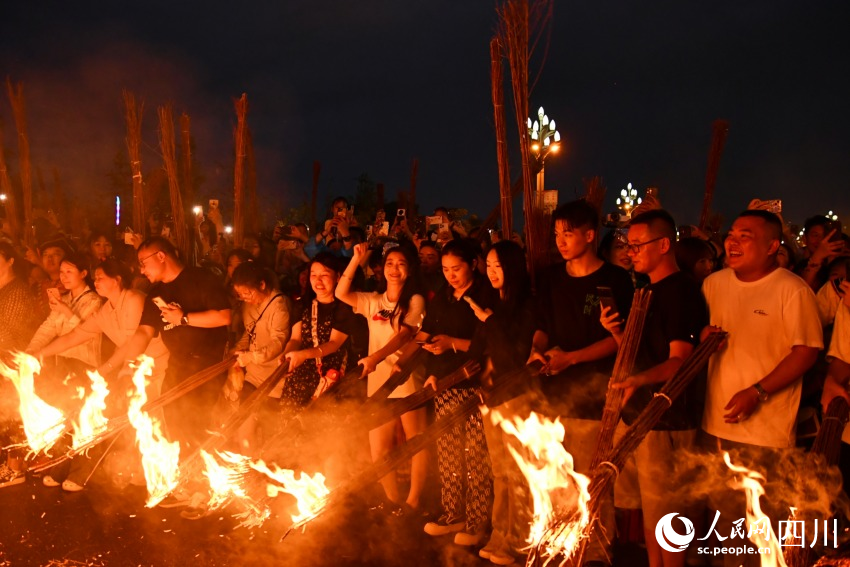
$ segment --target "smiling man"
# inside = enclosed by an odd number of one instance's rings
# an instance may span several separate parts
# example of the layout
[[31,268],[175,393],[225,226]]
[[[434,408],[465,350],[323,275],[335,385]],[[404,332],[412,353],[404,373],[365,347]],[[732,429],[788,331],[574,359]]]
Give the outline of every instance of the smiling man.
[[[733,461],[763,473],[775,465],[784,450],[794,446],[796,417],[801,395],[802,374],[814,364],[818,352],[823,346],[822,332],[813,292],[803,280],[787,270],[779,269],[776,259],[782,231],[781,220],[775,215],[763,210],[749,210],[739,214],[725,242],[728,267],[708,277],[703,284],[703,290],[709,309],[710,324],[729,332],[728,344],[710,359],[705,408],[702,424],[705,433],[704,444],[714,450],[731,450]],[[721,521],[729,522],[742,516],[744,503],[741,493],[715,494],[714,502],[722,513]],[[726,557],[737,565],[740,557]],[[725,527],[719,530],[724,535],[730,531]]]

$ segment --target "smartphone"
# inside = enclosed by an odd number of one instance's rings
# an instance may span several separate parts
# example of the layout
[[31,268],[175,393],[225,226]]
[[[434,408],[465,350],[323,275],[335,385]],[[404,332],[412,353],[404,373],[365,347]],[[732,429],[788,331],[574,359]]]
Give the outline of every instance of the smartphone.
[[167,307],[168,305],[162,298],[157,296],[157,297],[152,298],[153,303],[159,308],[162,309]]
[[404,218],[406,215],[406,210],[401,208],[399,209],[397,209],[397,217],[400,218]]
[[838,241],[842,239],[842,225],[840,221],[833,221],[827,225],[825,232],[828,233],[834,230],[834,234],[829,238],[829,241]]
[[47,294],[50,300],[58,302],[61,301],[61,294],[59,288],[47,288]]
[[124,234],[124,241],[125,245],[131,245],[132,247],[133,243],[134,233],[131,231],[126,231]]
[[463,298],[470,306],[481,311],[483,311],[483,309],[470,297],[464,294]]
[[217,199],[210,199],[209,202],[209,206],[211,209],[218,208],[219,204],[219,200]]
[[600,309],[607,306],[610,310],[608,315],[618,312],[616,304],[614,300],[612,290],[610,287],[602,286],[597,286],[597,292],[600,302]]

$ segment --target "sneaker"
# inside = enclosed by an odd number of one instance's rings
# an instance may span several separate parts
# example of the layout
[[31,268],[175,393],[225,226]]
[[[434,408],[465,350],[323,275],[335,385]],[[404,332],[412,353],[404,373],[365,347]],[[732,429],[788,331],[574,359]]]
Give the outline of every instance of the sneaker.
[[516,559],[513,555],[502,549],[493,551],[489,558],[490,562],[497,565],[511,565],[515,563]]
[[435,522],[429,522],[425,524],[424,529],[425,533],[432,536],[438,536],[445,535],[463,530],[465,526],[465,521],[462,519],[456,519],[443,515]]
[[157,504],[158,507],[167,509],[174,508],[186,507],[190,505],[190,495],[183,491],[175,491],[167,496]]
[[48,475],[44,475],[42,478],[42,484],[46,487],[57,487],[62,484],[55,480],[52,476]]
[[485,546],[478,551],[479,556],[484,559],[489,559],[493,553],[500,549],[504,542],[504,536],[498,530],[494,529],[489,540]]
[[0,488],[16,485],[25,482],[25,473],[11,469],[9,466],[5,464],[0,465]]
[[484,540],[485,534],[484,532],[474,532],[470,533],[465,531],[459,531],[455,534],[454,541],[455,544],[463,546],[474,546],[480,544]]
[[67,492],[79,492],[84,490],[84,486],[77,483],[71,480],[66,479],[66,480],[62,482],[62,489]]

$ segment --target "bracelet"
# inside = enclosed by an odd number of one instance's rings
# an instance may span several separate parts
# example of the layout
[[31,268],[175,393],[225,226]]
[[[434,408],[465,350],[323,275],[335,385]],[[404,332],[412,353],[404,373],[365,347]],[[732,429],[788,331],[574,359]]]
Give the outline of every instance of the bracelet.
[[457,354],[457,350],[454,342],[452,339],[451,344],[452,348],[455,354]]
[[319,352],[319,356],[315,358],[323,358],[323,351],[321,345],[320,345],[315,348],[317,348]]

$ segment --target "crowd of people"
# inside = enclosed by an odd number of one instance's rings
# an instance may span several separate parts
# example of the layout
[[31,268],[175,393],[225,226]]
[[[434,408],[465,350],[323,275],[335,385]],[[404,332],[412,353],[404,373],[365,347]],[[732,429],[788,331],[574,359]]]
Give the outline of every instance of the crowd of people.
[[[406,398],[427,387],[437,391],[432,405],[416,408],[367,432],[372,461],[381,461],[401,441],[413,438],[494,383],[536,362],[543,370],[494,403],[499,414],[526,417],[533,410],[565,424],[564,445],[579,472],[590,476],[608,387],[624,390],[619,436],[713,329],[729,334],[702,377],[692,382],[645,438],[599,510],[597,526],[583,556],[585,565],[610,565],[617,531],[616,508],[641,509],[650,566],[684,566],[686,554],[664,550],[655,537],[655,525],[671,511],[697,519],[699,505],[720,511],[717,534],[729,533],[744,510],[743,494],[715,491],[702,504],[684,494],[674,474],[693,455],[732,451],[740,464],[766,473],[800,442],[797,425],[838,396],[850,401],[850,239],[833,220],[818,215],[806,221],[800,247],[780,216],[754,200],[723,235],[680,230],[672,216],[652,200],[634,212],[626,226],[602,227],[599,211],[583,199],[563,204],[552,213],[553,263],[530,275],[521,238],[500,238],[498,231],[469,231],[438,208],[439,225],[416,228],[401,209],[389,223],[381,210],[371,226],[359,226],[346,199],[338,198],[320,226],[277,224],[269,238],[249,236],[232,250],[216,238],[215,222],[198,223],[199,261],[189,261],[153,222],[151,233],[116,242],[106,233],[92,233],[85,245],[59,232],[36,248],[0,240],[0,352],[25,351],[41,360],[53,405],[65,408],[63,377],[85,378],[85,370],[96,369],[116,391],[128,386],[129,363],[144,353],[155,360],[148,397],[170,391],[195,374],[234,354],[234,367],[165,406],[162,416],[168,436],[188,449],[203,443],[225,402],[243,402],[285,363],[288,372],[231,440],[237,450],[256,457],[320,396],[333,396],[352,369],[365,380],[364,397]],[[456,545],[477,547],[481,557],[497,565],[511,565],[524,554],[531,510],[528,485],[510,451],[519,443],[478,410],[435,440],[436,472],[427,449],[414,456],[404,476],[393,471],[380,480],[386,513],[420,523],[430,536],[451,536]],[[608,386],[637,287],[653,291],[632,376]],[[91,477],[91,459],[80,457],[41,476],[44,486],[81,491]],[[0,463],[0,488],[24,482],[27,463],[13,450]],[[439,382],[471,359],[479,362],[483,371],[444,388]],[[22,441],[19,423],[5,407],[0,446]],[[439,485],[439,505],[430,506],[425,496],[430,478]],[[405,360],[422,359],[401,382],[393,381]],[[175,493],[163,505],[188,506],[187,496]],[[841,471],[850,475],[850,448],[843,446]],[[4,408],[13,396],[3,384]]]

